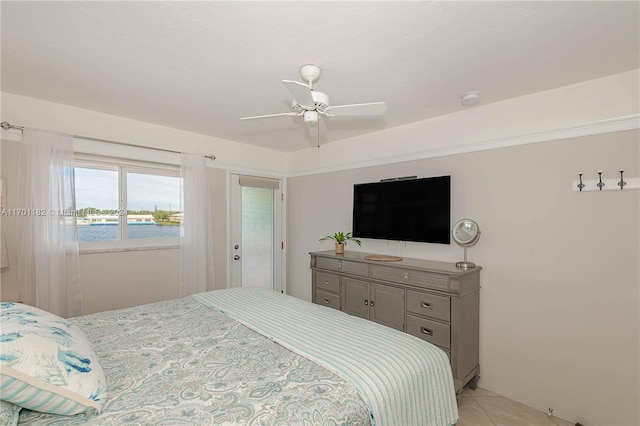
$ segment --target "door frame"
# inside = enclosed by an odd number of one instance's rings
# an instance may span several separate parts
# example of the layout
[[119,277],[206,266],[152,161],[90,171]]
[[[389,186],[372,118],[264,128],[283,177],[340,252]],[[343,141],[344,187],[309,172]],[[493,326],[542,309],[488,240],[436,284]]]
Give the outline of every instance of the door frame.
[[275,179],[280,180],[280,201],[274,195],[274,290],[279,292],[286,293],[286,262],[287,254],[286,231],[286,214],[287,210],[286,189],[286,181],[285,176],[252,171],[235,169],[233,170],[227,169],[227,248],[226,252],[227,262],[227,278],[226,288],[233,288],[234,249],[233,248],[233,227],[238,225],[238,221],[234,219],[235,210],[233,192],[234,185],[239,185],[238,180],[238,175],[247,175]]

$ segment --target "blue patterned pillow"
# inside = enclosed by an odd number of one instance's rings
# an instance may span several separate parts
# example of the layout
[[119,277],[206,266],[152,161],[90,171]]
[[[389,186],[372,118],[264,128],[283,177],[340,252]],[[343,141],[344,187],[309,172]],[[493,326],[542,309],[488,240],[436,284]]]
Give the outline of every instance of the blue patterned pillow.
[[64,415],[71,415],[93,410],[100,412],[106,400],[106,380],[97,356],[82,332],[77,326],[57,316],[37,308],[17,303],[5,302],[0,304],[0,391],[1,399],[31,410]]

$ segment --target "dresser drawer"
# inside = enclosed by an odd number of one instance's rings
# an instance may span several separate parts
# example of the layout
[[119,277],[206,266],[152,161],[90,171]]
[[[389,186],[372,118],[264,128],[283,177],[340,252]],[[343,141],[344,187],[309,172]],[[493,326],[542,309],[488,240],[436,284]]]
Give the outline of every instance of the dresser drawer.
[[340,276],[316,271],[314,271],[316,288],[337,293],[341,292],[340,291]]
[[450,298],[426,293],[409,290],[407,290],[407,311],[413,313],[439,319],[446,321],[450,321]]
[[317,256],[315,265],[317,268],[338,271],[348,274],[363,276],[368,276],[368,265],[365,263],[332,258],[318,257]]
[[445,348],[450,349],[450,325],[440,323],[426,319],[417,317],[411,315],[407,315],[407,327],[406,332],[438,346]]
[[449,289],[449,276],[447,275],[417,270],[375,265],[371,265],[371,278],[379,279],[383,280],[416,285],[422,287],[448,291]]
[[340,296],[336,294],[329,293],[321,290],[316,289],[315,294],[315,303],[320,305],[327,306],[339,310],[340,308]]

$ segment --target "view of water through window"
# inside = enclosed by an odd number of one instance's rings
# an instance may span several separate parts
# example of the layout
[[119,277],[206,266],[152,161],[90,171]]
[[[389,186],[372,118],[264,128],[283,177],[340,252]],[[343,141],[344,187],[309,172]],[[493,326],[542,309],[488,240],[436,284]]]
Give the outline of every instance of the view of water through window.
[[183,215],[181,209],[181,185],[180,178],[176,176],[130,171],[126,172],[127,189],[126,210],[119,210],[119,189],[120,172],[117,166],[106,166],[98,168],[88,167],[75,167],[75,174],[78,238],[79,242],[120,240],[120,218],[126,216],[126,239],[179,237]]
[[[141,225],[127,226],[128,238],[156,238],[179,237],[180,233],[179,226],[142,225]],[[103,226],[97,225],[91,226],[78,226],[78,241],[99,241],[116,240],[119,238],[117,225],[110,226],[110,225]]]

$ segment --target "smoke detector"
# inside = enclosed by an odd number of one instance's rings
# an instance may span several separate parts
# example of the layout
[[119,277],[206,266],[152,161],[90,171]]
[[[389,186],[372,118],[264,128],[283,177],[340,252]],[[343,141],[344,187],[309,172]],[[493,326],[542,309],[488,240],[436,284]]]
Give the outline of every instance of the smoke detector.
[[461,104],[465,106],[471,106],[477,104],[480,100],[480,93],[476,91],[471,91],[473,92],[468,92],[462,95],[461,100]]

